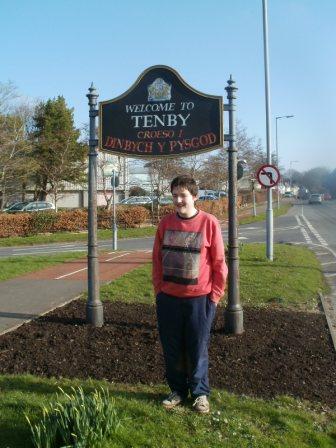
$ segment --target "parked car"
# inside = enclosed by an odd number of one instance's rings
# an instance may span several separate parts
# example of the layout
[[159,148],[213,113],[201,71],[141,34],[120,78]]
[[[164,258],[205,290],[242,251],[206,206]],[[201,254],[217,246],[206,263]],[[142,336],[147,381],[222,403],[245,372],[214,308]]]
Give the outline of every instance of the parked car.
[[309,200],[309,204],[321,204],[322,202],[322,195],[320,194],[311,194]]
[[170,197],[160,197],[159,202],[160,205],[168,205],[173,204],[173,199]]
[[20,211],[22,211],[23,207],[30,203],[27,201],[25,202],[16,202],[7,207],[3,210],[4,212],[13,213]]
[[203,195],[198,198],[198,200],[203,201],[212,200],[216,200],[219,199],[215,196],[211,194],[212,195],[208,194],[207,195]]
[[324,193],[323,196],[323,200],[331,200],[332,198],[333,197],[329,194],[331,193]]
[[126,198],[119,202],[120,205],[149,205],[152,203],[152,199],[150,197],[146,196],[131,196],[133,197]]
[[222,191],[214,193],[214,196],[217,196],[215,197],[220,199],[228,196],[228,193],[224,191]]
[[285,198],[291,198],[295,197],[294,193],[290,191],[286,191],[283,196]]
[[36,201],[30,202],[26,201],[24,202],[19,202],[14,204],[10,207],[6,209],[4,209],[5,212],[10,213],[16,213],[35,212],[48,211],[55,210],[55,207],[53,203],[44,201]]

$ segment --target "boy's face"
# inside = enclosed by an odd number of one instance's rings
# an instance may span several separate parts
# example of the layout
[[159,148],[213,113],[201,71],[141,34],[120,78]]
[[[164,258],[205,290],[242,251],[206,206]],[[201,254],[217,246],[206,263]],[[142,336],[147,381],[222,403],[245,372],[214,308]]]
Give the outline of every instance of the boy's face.
[[179,215],[186,218],[194,216],[196,210],[194,204],[198,196],[193,196],[187,189],[180,187],[176,187],[172,189],[173,202],[176,210]]

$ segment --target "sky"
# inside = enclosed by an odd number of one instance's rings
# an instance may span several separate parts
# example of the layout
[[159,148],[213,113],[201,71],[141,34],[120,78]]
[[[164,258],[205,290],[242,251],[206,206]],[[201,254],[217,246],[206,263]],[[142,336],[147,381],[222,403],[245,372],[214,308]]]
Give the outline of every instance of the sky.
[[[204,93],[226,97],[225,87],[231,74],[237,85],[237,117],[246,128],[249,136],[260,139],[266,149],[266,127],[262,0],[208,0],[203,2],[194,0],[172,0],[165,2],[150,0],[56,0],[0,0],[2,56],[0,67],[0,82],[13,81],[22,96],[31,100],[46,100],[63,94],[69,107],[74,108],[75,123],[78,127],[88,122],[87,90],[92,81],[98,90],[100,102],[111,99],[123,94],[146,68],[160,64],[174,68],[189,85]],[[269,54],[271,129],[271,150],[275,152],[276,116],[294,115],[293,119],[278,119],[278,147],[281,172],[292,168],[302,172],[318,166],[324,166],[332,170],[336,168],[336,0],[268,0]]]

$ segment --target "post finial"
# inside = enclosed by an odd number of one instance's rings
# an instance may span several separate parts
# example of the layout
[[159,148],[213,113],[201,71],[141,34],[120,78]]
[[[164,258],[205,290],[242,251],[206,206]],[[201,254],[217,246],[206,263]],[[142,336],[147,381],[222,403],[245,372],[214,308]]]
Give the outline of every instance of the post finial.
[[228,85],[224,88],[227,92],[227,96],[229,100],[232,99],[230,100],[236,99],[235,93],[238,89],[235,84],[235,82],[232,76],[232,74],[230,74],[230,77],[228,81],[227,82]]
[[96,106],[97,103],[98,93],[95,87],[94,86],[93,82],[92,82],[88,90],[89,90],[89,93],[86,95],[89,100],[88,104],[90,105],[88,106]]

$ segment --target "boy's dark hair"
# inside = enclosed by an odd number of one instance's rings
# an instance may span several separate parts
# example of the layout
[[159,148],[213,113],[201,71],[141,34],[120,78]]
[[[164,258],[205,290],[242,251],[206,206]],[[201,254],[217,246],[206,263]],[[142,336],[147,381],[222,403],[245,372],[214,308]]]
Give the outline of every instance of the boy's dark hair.
[[174,188],[179,187],[185,188],[187,190],[194,196],[197,196],[198,192],[198,187],[195,180],[190,176],[185,175],[181,175],[174,178],[171,183],[171,192],[172,192]]

